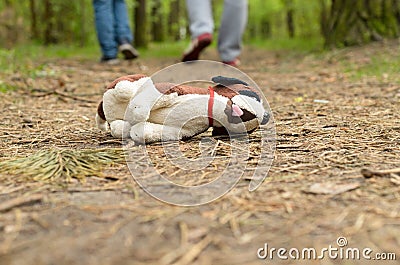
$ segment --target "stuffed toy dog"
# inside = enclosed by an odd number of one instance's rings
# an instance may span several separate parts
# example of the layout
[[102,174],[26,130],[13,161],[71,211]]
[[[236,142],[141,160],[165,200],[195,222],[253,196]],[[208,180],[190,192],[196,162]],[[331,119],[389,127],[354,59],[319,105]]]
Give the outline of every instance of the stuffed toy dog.
[[142,75],[130,75],[118,78],[109,85],[97,109],[96,122],[99,129],[107,131],[109,125],[112,136],[119,138],[131,137],[135,142],[142,143],[186,139],[206,131],[211,127],[213,128],[212,136],[251,132],[268,122],[270,115],[265,111],[258,91],[248,86],[248,84],[238,79],[219,76],[212,78],[213,86],[206,88],[168,83],[153,83],[150,77]]

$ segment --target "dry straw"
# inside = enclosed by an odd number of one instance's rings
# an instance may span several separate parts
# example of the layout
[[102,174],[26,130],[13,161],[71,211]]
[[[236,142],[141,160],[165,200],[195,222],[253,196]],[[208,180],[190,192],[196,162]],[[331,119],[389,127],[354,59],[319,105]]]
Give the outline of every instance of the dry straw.
[[2,172],[6,172],[15,177],[38,181],[59,182],[69,182],[74,178],[84,182],[87,176],[102,176],[102,167],[116,163],[124,162],[124,153],[122,149],[87,149],[83,150],[61,149],[51,149],[39,151],[27,157],[22,157],[5,160],[0,162],[0,167]]

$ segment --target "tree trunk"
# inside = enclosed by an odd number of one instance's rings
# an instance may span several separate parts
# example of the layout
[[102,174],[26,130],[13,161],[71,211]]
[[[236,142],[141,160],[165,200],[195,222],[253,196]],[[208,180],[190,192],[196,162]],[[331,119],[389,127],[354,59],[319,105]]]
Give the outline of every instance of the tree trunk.
[[138,47],[147,47],[148,45],[148,40],[147,23],[146,4],[146,0],[136,0],[136,4],[134,9],[134,13],[135,23],[134,22],[135,30],[135,45]]
[[325,46],[328,48],[363,44],[372,41],[378,41],[383,39],[383,37],[398,37],[400,24],[400,14],[399,1],[377,0],[353,0],[331,0],[330,6],[323,0],[321,2],[321,29],[325,42]]
[[82,48],[85,44],[87,39],[86,35],[87,35],[85,24],[86,24],[85,22],[87,18],[86,17],[86,5],[85,1],[81,0],[80,3],[80,25],[81,23],[80,32],[80,45]]
[[44,44],[47,45],[54,43],[56,43],[56,39],[53,33],[54,33],[54,19],[53,21],[54,15],[53,8],[51,0],[43,0],[44,4],[44,13],[43,20],[47,23],[44,23],[45,27],[44,32]]
[[286,22],[287,26],[288,34],[290,38],[294,38],[295,34],[294,14],[294,5],[293,0],[285,0],[286,12]]
[[154,0],[154,4],[153,5],[151,14],[152,20],[152,40],[157,42],[161,42],[165,40],[164,26],[162,5],[161,4],[161,0]]
[[400,25],[400,1],[396,0],[392,0],[392,4],[394,16],[397,24]]
[[271,24],[269,19],[265,17],[264,17],[261,22],[261,34],[263,38],[271,38],[272,33],[271,28]]
[[169,27],[168,31],[170,36],[175,40],[180,40],[180,17],[181,13],[180,6],[180,0],[171,0],[170,5],[169,23]]
[[31,32],[31,39],[39,39],[39,34],[37,24],[37,16],[36,9],[35,0],[29,0],[30,8],[30,12],[31,18],[30,16],[31,22],[30,20]]
[[288,9],[290,10],[287,10],[286,18],[287,22],[287,26],[288,32],[290,38],[294,38],[295,37],[295,33],[294,16],[294,10],[292,9]]

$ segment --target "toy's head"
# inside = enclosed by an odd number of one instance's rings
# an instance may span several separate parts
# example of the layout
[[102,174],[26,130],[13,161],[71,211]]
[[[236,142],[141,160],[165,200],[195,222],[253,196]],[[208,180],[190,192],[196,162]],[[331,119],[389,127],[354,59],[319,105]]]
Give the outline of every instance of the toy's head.
[[212,81],[218,85],[214,89],[218,94],[227,98],[228,99],[224,113],[226,114],[227,122],[222,124],[229,133],[239,133],[250,132],[256,129],[261,125],[264,125],[268,123],[270,115],[264,108],[261,96],[257,90],[251,87],[246,83],[238,79],[219,76],[212,78]]

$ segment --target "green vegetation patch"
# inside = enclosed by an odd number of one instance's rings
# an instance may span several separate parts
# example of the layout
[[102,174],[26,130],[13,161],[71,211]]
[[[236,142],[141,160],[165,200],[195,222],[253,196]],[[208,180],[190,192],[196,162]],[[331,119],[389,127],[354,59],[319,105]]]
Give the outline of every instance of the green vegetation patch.
[[345,68],[345,72],[354,80],[360,80],[365,77],[374,77],[378,80],[382,82],[387,81],[393,82],[400,83],[400,76],[398,75],[398,71],[400,68],[400,59],[397,54],[396,56],[386,52],[383,53],[371,55],[361,62],[354,62],[350,61],[346,62]]

